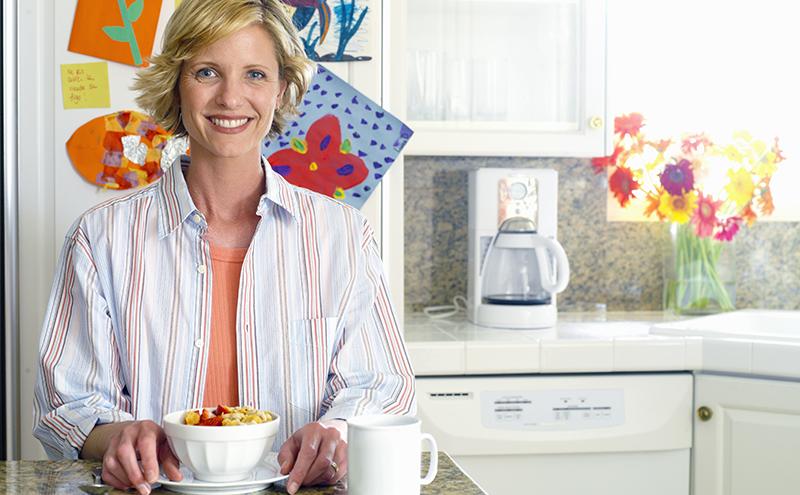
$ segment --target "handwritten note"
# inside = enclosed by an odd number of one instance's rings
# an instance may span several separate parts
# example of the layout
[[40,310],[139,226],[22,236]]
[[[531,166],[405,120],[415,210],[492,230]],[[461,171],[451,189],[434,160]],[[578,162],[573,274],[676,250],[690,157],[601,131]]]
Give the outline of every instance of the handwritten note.
[[65,109],[88,108],[105,108],[110,107],[110,98],[107,63],[103,62],[96,63],[72,64],[61,64],[63,103]]

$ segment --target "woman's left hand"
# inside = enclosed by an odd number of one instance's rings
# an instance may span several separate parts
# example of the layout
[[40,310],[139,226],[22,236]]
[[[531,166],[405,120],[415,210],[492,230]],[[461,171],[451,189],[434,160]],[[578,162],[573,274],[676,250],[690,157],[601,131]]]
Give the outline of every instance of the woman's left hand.
[[287,492],[293,495],[301,485],[305,486],[321,484],[333,485],[347,473],[347,422],[342,420],[330,420],[309,423],[296,431],[282,446],[278,455],[278,461],[281,465],[280,474],[291,473],[287,481]]

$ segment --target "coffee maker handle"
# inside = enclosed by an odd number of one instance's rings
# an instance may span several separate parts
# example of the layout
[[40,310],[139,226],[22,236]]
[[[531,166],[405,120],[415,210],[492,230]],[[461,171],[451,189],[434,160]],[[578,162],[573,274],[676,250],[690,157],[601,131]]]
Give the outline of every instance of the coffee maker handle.
[[539,241],[542,242],[543,246],[552,252],[555,257],[557,274],[555,282],[549,269],[545,270],[540,268],[540,273],[550,275],[546,278],[542,275],[542,287],[552,294],[560,293],[567,287],[569,280],[570,273],[568,260],[565,251],[558,241],[549,238],[544,236],[537,236]]

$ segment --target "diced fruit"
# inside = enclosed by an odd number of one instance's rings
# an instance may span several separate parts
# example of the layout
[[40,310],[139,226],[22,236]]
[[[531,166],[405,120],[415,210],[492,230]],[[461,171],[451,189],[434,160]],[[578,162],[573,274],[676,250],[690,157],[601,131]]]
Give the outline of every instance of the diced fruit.
[[200,421],[201,423],[213,417],[213,416],[209,410],[205,409],[203,409],[201,414],[200,415]]
[[223,421],[223,417],[221,416],[215,416],[207,419],[199,423],[199,426],[222,426]]
[[224,414],[228,414],[232,412],[231,408],[227,406],[223,405],[218,405],[217,409],[216,409],[215,413],[218,417]]

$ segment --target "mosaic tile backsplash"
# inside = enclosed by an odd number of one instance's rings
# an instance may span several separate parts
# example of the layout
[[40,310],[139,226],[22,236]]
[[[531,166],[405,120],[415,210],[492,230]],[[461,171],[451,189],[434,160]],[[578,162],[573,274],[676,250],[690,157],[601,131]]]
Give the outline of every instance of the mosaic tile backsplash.
[[[479,167],[524,168],[553,168],[559,173],[558,238],[569,258],[571,275],[569,285],[558,297],[558,311],[594,311],[597,304],[605,304],[608,311],[649,311],[662,309],[662,260],[664,243],[668,241],[668,224],[663,222],[610,222],[606,220],[606,175],[594,175],[589,159],[553,158],[433,157],[406,156],[405,164],[405,311],[416,312],[428,306],[452,304],[453,298],[467,293],[468,172]],[[737,267],[736,308],[800,309],[800,222],[775,222],[759,221],[751,227],[742,229],[736,237]]]

